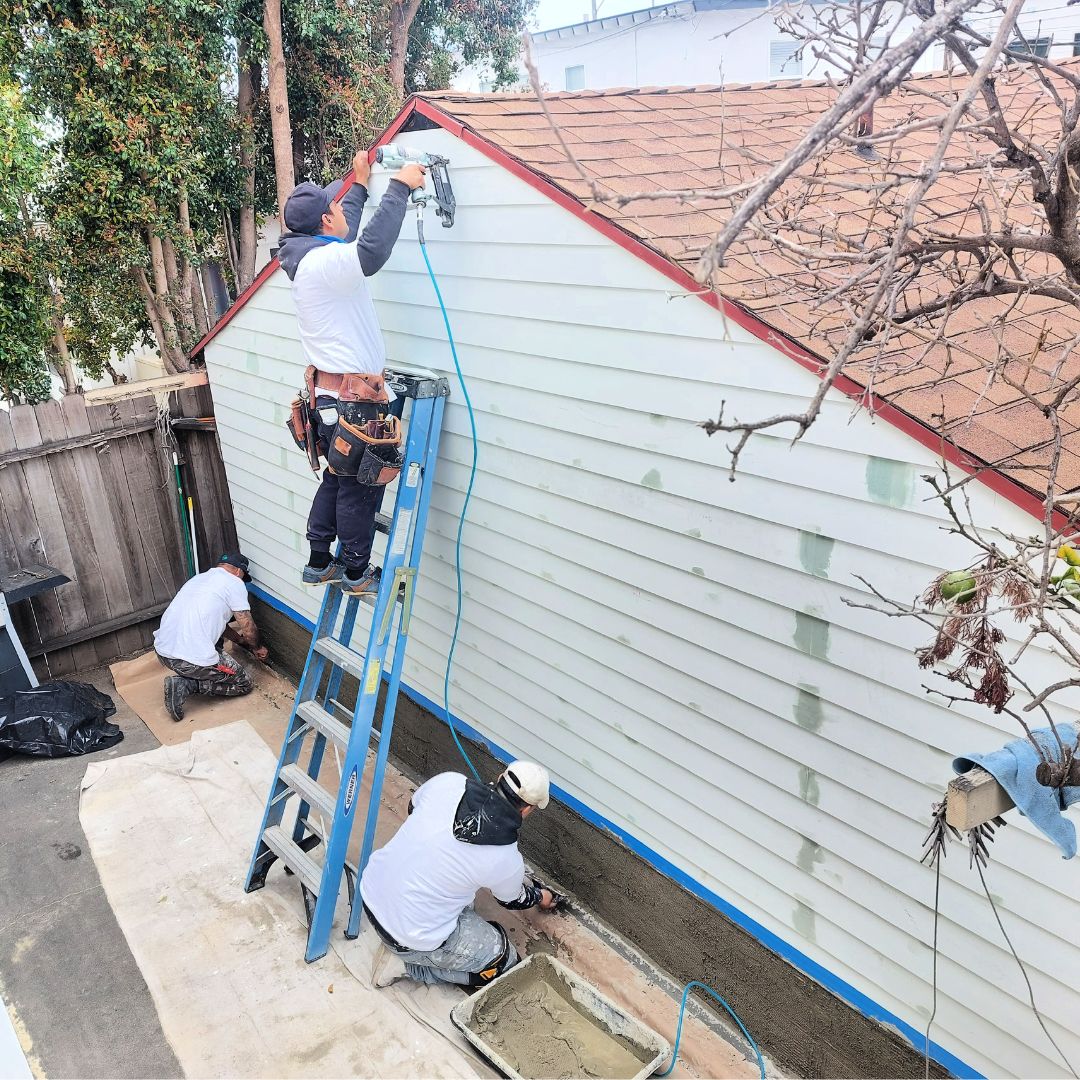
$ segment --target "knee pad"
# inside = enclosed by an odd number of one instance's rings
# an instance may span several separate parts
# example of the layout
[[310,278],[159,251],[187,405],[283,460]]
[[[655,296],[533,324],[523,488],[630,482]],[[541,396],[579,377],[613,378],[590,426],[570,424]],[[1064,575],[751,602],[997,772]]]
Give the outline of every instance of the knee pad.
[[500,939],[499,953],[489,966],[480,972],[470,973],[469,988],[478,988],[486,985],[513,967],[519,960],[516,950],[510,941],[503,927],[494,921],[489,923],[498,932]]

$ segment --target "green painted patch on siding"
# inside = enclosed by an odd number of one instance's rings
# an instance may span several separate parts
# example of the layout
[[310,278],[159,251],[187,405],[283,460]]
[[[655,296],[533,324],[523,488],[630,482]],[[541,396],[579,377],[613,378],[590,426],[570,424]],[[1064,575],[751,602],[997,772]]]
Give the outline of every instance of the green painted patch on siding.
[[870,457],[866,463],[865,478],[868,495],[874,501],[887,505],[898,507],[907,505],[911,498],[914,486],[913,468],[905,463],[878,457]]
[[820,533],[800,530],[799,549],[800,561],[804,569],[815,576],[827,578],[835,542],[833,538]]
[[795,908],[792,915],[793,926],[801,936],[812,942],[816,942],[816,913],[810,905],[801,900],[797,899]]
[[698,529],[694,528],[692,529],[686,530],[685,534],[690,537],[698,539],[702,538],[702,532]]
[[795,623],[794,644],[803,652],[818,658],[826,658],[828,653],[831,624],[812,612],[795,612]]
[[687,704],[689,708],[695,711],[699,712],[703,711],[701,705],[690,700]]
[[800,848],[796,858],[796,864],[804,872],[813,875],[817,864],[824,861],[825,855],[821,846],[809,838],[802,836]]
[[497,404],[491,403],[489,407],[489,411],[494,414],[501,415],[501,409]]
[[616,640],[623,644],[630,645],[631,643],[629,638],[625,635],[619,634]]
[[665,425],[668,418],[660,414],[651,413],[649,416],[650,421],[657,426],[661,426]]
[[803,801],[815,806],[819,805],[820,797],[820,790],[816,771],[808,766],[802,765],[799,769],[799,796]]
[[550,572],[546,571],[542,571],[541,576],[546,580],[551,582],[555,582],[555,577]]
[[813,733],[819,732],[824,722],[824,715],[823,708],[817,687],[810,684],[799,683],[797,691],[797,696],[794,711],[794,717],[799,726]]
[[663,490],[661,474],[656,468],[650,470],[641,478],[641,485],[657,490]]
[[691,572],[696,575],[701,577],[705,577],[705,572],[703,568],[699,566],[691,566]]
[[246,367],[249,373],[259,374],[259,357],[254,351],[247,351],[245,360],[246,362]]
[[579,468],[583,466],[583,460],[580,458],[574,458],[572,461],[572,465]]

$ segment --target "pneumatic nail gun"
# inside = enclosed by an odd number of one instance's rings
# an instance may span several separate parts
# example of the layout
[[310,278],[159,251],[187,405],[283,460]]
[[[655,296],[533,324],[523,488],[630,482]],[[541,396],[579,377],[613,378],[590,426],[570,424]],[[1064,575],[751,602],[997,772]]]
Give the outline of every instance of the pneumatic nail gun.
[[417,164],[429,169],[435,192],[417,189],[412,192],[411,200],[416,205],[422,207],[431,201],[435,202],[437,215],[441,218],[443,227],[450,228],[454,222],[456,202],[447,171],[449,160],[439,155],[421,151],[393,143],[375,148],[375,160],[387,169],[398,169],[410,164]]

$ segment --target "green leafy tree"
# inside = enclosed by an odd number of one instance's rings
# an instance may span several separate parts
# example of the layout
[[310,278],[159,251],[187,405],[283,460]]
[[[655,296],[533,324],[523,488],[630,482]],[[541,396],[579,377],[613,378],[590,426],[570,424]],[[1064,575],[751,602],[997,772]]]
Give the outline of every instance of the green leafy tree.
[[[186,368],[186,352],[208,326],[207,306],[198,275],[199,263],[220,249],[225,217],[242,203],[243,186],[237,155],[239,136],[234,107],[222,90],[231,60],[224,8],[219,0],[16,0],[15,13],[23,25],[25,77],[35,98],[60,126],[61,165],[44,202],[52,235],[70,257],[62,286],[78,325],[76,335],[91,364],[104,364],[111,349],[126,345],[148,324],[168,370]],[[103,315],[105,333],[94,335],[93,320]]]
[[46,259],[47,244],[34,228],[32,209],[34,196],[49,165],[50,147],[44,133],[27,110],[20,88],[11,82],[0,82],[0,393],[10,402],[35,402],[48,398],[52,384],[45,359],[53,333],[53,300]]

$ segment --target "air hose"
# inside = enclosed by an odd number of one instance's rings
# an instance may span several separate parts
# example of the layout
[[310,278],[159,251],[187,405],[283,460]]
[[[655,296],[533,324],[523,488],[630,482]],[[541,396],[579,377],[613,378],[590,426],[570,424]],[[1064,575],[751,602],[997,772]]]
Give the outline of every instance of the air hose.
[[[417,211],[417,230],[421,253],[440,309],[458,381],[467,410],[471,434],[472,456],[469,478],[457,528],[455,547],[456,609],[454,625],[444,678],[443,697],[444,718],[458,750],[476,779],[481,779],[478,772],[461,743],[450,710],[450,681],[462,615],[463,591],[461,569],[461,537],[478,467],[478,441],[474,410],[460,363],[446,307],[426,249],[423,226],[422,210]],[[712,988],[698,981],[691,981],[685,986],[680,1004],[676,1034],[670,1066],[657,1076],[666,1077],[673,1073],[678,1057],[689,994],[695,987],[704,991],[716,1000],[734,1020],[755,1053],[761,1080],[766,1078],[764,1062],[758,1046],[741,1020],[728,1003]]]
[[462,533],[478,467],[478,440],[474,411],[460,363],[446,307],[426,249],[423,226],[422,209],[417,210],[417,231],[420,248],[442,316],[457,378],[467,410],[471,435],[472,458],[468,483],[458,522],[455,544],[456,608],[453,630],[445,670],[443,693],[444,718],[459,752],[477,781],[481,776],[461,744],[450,710],[450,691],[451,677],[462,617],[463,593],[461,566],[461,549]]

